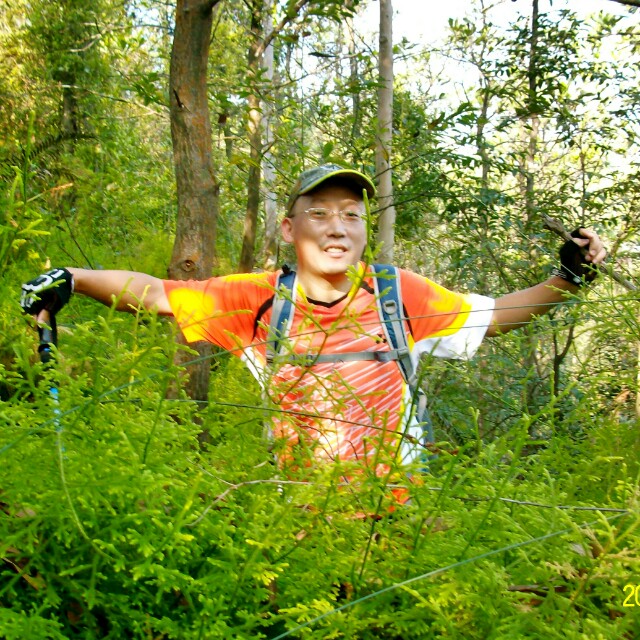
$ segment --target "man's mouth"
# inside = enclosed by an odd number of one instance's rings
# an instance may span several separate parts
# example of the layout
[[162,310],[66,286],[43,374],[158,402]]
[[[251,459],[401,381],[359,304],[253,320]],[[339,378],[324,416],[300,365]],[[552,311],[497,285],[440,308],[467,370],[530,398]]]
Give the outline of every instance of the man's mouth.
[[334,255],[342,255],[342,254],[347,252],[348,250],[347,248],[341,245],[331,245],[324,248],[324,252]]

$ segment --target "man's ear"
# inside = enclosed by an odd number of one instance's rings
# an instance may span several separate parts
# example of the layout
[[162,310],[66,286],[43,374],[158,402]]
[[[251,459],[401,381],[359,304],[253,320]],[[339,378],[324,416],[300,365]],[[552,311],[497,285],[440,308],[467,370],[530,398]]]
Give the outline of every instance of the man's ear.
[[281,232],[283,240],[288,243],[293,243],[293,223],[291,218],[285,217],[281,223]]

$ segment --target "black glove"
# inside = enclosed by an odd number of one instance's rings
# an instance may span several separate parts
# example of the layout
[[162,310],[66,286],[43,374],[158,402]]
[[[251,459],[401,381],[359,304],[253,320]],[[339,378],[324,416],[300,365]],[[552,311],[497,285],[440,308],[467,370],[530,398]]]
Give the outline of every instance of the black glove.
[[66,268],[53,269],[22,285],[22,292],[20,304],[24,312],[32,315],[36,315],[46,308],[53,316],[64,307],[69,300],[73,291],[73,277]]
[[[598,271],[595,266],[585,260],[586,249],[581,247],[572,241],[567,240],[559,251],[561,267],[555,270],[554,274],[578,286],[592,282],[597,276]],[[579,229],[575,229],[570,235],[575,238],[582,238]]]

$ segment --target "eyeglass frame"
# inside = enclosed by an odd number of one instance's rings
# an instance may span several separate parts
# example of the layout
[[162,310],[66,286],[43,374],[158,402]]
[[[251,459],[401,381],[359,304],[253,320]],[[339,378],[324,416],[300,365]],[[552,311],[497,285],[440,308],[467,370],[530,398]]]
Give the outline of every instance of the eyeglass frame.
[[[340,221],[346,224],[355,224],[361,221],[365,222],[366,212],[360,212],[354,209],[334,210],[323,207],[310,207],[310,208],[303,210],[302,213],[306,214],[309,221],[315,224],[325,224],[329,222],[329,220],[335,216],[339,217]],[[326,218],[320,220],[311,216],[312,212],[323,212],[326,214]],[[355,217],[345,218],[345,214],[355,214]],[[296,217],[295,216],[288,216],[291,218]]]

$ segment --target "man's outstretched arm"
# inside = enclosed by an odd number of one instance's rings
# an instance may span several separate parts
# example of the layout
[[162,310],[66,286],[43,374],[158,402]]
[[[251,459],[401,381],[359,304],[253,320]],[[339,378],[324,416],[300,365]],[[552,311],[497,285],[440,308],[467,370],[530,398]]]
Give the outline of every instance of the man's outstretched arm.
[[72,274],[74,283],[74,292],[83,295],[90,297],[108,306],[113,305],[117,300],[116,309],[123,311],[131,311],[142,307],[150,310],[154,310],[163,315],[171,315],[172,311],[165,293],[163,283],[161,279],[142,273],[129,271],[113,270],[94,270],[70,268],[67,270]]
[[71,268],[54,268],[22,285],[20,304],[25,313],[38,317],[43,309],[55,316],[68,302],[73,292],[88,296],[109,306],[115,304],[118,310],[133,311],[141,307],[166,315],[172,314],[164,289],[163,280],[142,273],[126,271],[108,271]]
[[[533,317],[543,315],[556,305],[564,300],[566,293],[574,293],[579,289],[577,285],[560,276],[553,276],[546,281],[527,289],[508,294],[497,299],[491,323],[486,336],[494,336],[522,326],[531,321]],[[586,252],[582,260],[588,266],[596,266],[602,263],[606,256],[606,251],[602,242],[597,233],[588,229],[579,229],[581,237],[577,237],[572,240],[579,248],[583,248]]]

